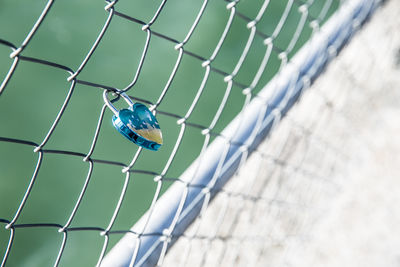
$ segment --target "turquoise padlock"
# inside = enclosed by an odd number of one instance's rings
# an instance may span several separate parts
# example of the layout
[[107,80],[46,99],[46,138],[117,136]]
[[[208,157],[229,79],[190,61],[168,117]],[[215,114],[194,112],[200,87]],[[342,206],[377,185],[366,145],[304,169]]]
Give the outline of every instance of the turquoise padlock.
[[157,151],[161,146],[163,142],[162,133],[160,127],[156,118],[146,106],[140,103],[133,103],[129,96],[124,93],[120,93],[120,96],[128,103],[129,107],[128,109],[117,110],[112,104],[108,98],[107,91],[104,91],[103,97],[106,104],[114,114],[112,118],[112,122],[115,128],[127,139],[140,146],[150,150]]

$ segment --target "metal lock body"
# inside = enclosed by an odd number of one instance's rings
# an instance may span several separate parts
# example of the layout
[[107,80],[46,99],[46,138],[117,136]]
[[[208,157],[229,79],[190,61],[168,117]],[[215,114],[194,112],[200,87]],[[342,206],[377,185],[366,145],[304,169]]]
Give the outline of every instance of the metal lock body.
[[114,114],[112,120],[114,126],[121,134],[134,143],[149,150],[157,151],[161,146],[163,142],[162,135],[157,119],[146,106],[140,103],[133,103],[131,99],[124,92],[119,95],[128,103],[129,107],[128,109],[117,110],[112,104],[108,98],[107,91],[104,91],[103,97],[106,104]]

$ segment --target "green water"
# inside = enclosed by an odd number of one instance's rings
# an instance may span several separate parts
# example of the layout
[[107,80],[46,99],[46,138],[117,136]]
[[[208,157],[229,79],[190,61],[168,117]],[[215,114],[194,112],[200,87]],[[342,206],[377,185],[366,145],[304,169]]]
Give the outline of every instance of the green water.
[[[30,195],[16,222],[13,243],[6,266],[53,266],[64,236],[56,225],[65,225],[72,211],[91,168],[89,162],[84,162],[82,156],[62,153],[49,153],[53,150],[86,153],[90,150],[103,104],[102,89],[77,83],[69,102],[55,130],[43,148],[43,158]],[[68,71],[21,59],[12,77],[0,98],[0,137],[18,139],[40,144],[50,129],[69,91],[71,83],[67,81]],[[42,24],[21,55],[57,63],[76,71],[94,43],[109,15],[104,9],[104,1],[56,1]],[[67,241],[59,266],[92,266],[96,264],[105,239],[99,233],[108,226],[119,199],[126,178],[121,166],[95,162],[88,187],[69,228],[90,227],[97,229],[81,231],[67,231]],[[93,55],[77,78],[83,80],[122,89],[133,81],[148,33],[141,30],[142,25],[114,15],[109,27]],[[11,231],[4,228],[14,217],[34,172],[39,156],[31,145],[0,141],[0,258],[5,254]],[[166,85],[180,52],[174,49],[175,43],[152,34],[146,58],[136,84],[128,91],[129,95],[155,103]],[[202,82],[205,72],[199,59],[185,53],[172,83],[158,109],[182,117],[186,114]],[[1,0],[0,5],[0,38],[19,47],[43,10],[46,1]],[[228,20],[230,11],[226,9],[226,1],[216,0],[208,3],[204,15],[183,49],[207,59],[211,56]],[[149,207],[157,186],[150,174],[131,173],[129,184],[123,203],[111,230],[128,230]],[[168,1],[150,30],[180,41],[184,40],[201,6],[202,1]],[[138,148],[120,135],[111,125],[111,112],[107,109],[91,159],[111,161],[126,165],[130,163]],[[176,117],[160,112],[157,117],[163,132],[164,144],[159,152],[143,151],[132,169],[161,173],[174,147],[181,129]],[[206,127],[211,123],[227,87],[220,72],[211,71],[202,96],[187,122]],[[232,72],[245,46],[249,33],[244,19],[236,15],[230,30],[212,66],[228,74]],[[204,140],[200,128],[187,126],[176,156],[166,174],[167,178],[177,178],[198,155]],[[251,83],[265,53],[262,36],[257,34],[248,54],[234,81],[247,86]],[[116,11],[146,22],[151,20],[161,1],[120,1],[115,5]],[[219,133],[242,108],[245,98],[240,85],[234,85],[222,114],[213,131]],[[285,8],[284,1],[272,0],[257,28],[261,33],[271,35]],[[283,28],[274,43],[277,48],[286,48],[300,20],[299,0],[291,9]],[[278,49],[272,52],[268,65],[254,91],[258,92],[279,69]],[[247,0],[237,4],[237,12],[254,19],[263,1]],[[5,77],[13,61],[9,56],[11,49],[0,43],[0,81]],[[288,56],[293,55],[312,34],[307,22],[294,49]],[[322,0],[309,8],[310,19],[318,15],[322,7]],[[116,243],[123,234],[111,234],[107,251]],[[41,227],[29,227],[24,224],[55,224]],[[163,193],[172,181],[163,181],[162,186]],[[119,109],[127,106],[122,100],[115,104]],[[337,7],[336,3],[330,9],[330,14]]]

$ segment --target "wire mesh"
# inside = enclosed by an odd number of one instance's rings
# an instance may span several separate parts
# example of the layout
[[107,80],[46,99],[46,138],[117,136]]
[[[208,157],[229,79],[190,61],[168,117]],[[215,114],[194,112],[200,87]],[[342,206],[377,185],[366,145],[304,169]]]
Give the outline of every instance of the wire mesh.
[[[398,227],[391,224],[398,217],[397,208],[388,208],[384,205],[376,207],[374,201],[399,194],[391,189],[396,182],[399,171],[397,159],[390,163],[380,159],[390,155],[396,157],[396,150],[388,147],[400,147],[392,138],[389,129],[398,129],[397,123],[399,94],[396,88],[399,82],[398,67],[394,56],[398,51],[399,34],[394,30],[400,22],[396,17],[396,4],[392,1],[379,16],[378,23],[371,23],[367,31],[356,37],[345,50],[330,66],[328,71],[307,91],[300,101],[276,127],[269,138],[265,140],[241,167],[235,175],[201,214],[194,223],[179,239],[166,256],[165,262],[167,266],[298,266],[323,265],[335,266],[343,264],[381,266],[382,252],[390,254],[385,264],[395,265],[398,245],[391,245]],[[328,218],[337,216],[338,202],[340,211],[346,214],[336,219],[341,221],[329,222],[329,233],[320,223]],[[388,234],[385,241],[380,238],[374,239],[369,236],[387,230]],[[360,220],[359,214],[364,208],[367,212],[359,224],[352,224],[352,220]],[[363,194],[362,204],[357,206],[353,195]],[[370,250],[365,248],[376,243],[380,244],[378,250]],[[365,228],[361,238],[356,233],[360,228]],[[377,160],[381,162],[380,171],[376,172]],[[388,181],[387,187],[383,189],[382,181]],[[384,37],[388,31],[394,35]],[[387,142],[387,146],[380,147]]]
[[[19,27],[20,18],[11,20],[0,38],[1,54],[10,56],[9,64],[2,63],[3,80],[0,87],[1,114],[2,127],[0,136],[2,163],[2,203],[11,203],[2,206],[0,221],[6,228],[0,232],[2,241],[0,250],[4,253],[2,264],[18,265],[28,262],[32,265],[100,265],[106,253],[122,235],[128,233],[140,237],[145,230],[147,223],[137,233],[129,229],[146,210],[148,223],[156,202],[172,182],[182,183],[186,188],[172,224],[166,231],[150,234],[164,240],[159,265],[163,261],[172,233],[182,210],[189,187],[212,191],[219,177],[218,167],[208,185],[192,184],[177,178],[196,157],[201,158],[214,139],[223,136],[222,131],[231,120],[249,105],[268,81],[282,69],[305,42],[339,6],[339,1],[330,0],[324,1],[255,1],[251,3],[236,1],[168,2],[164,0],[159,3],[124,3],[120,1],[106,1],[105,7],[94,2],[81,7],[82,3],[57,3],[49,0],[43,7],[36,3],[29,7],[21,4],[19,11],[40,16],[36,19],[28,18]],[[127,143],[110,128],[111,113],[102,100],[104,90],[114,93],[113,103],[119,108],[124,106],[118,95],[125,91],[132,100],[147,104],[159,120],[165,137],[164,148],[155,154]],[[279,171],[281,165],[299,175],[307,176],[308,170],[298,170],[296,164],[280,161],[278,156],[290,142],[283,138],[282,148],[270,153],[261,152],[261,159],[267,159]],[[241,164],[247,161],[249,147],[261,125],[257,125],[246,142],[237,144],[226,139],[226,154],[233,145],[242,149]],[[33,24],[26,37],[12,36],[11,32],[21,33],[13,27],[24,29]],[[228,189],[222,189],[222,195],[238,197],[250,197]],[[212,195],[208,193],[201,214],[202,219]],[[308,135],[311,130],[298,126],[298,131]],[[14,10],[11,3],[1,11]],[[142,13],[136,10],[139,4],[144,5]],[[249,198],[263,199],[257,194]],[[70,30],[62,32],[67,24]],[[288,120],[292,128],[296,123]],[[79,29],[89,28],[89,33]],[[240,211],[250,210],[240,206]],[[280,202],[278,198],[268,201]],[[275,126],[281,118],[274,120]],[[131,265],[136,261],[133,255]],[[200,262],[205,264],[205,256]]]
[[[304,232],[312,227],[327,207],[319,207],[318,202],[323,203],[324,198],[333,199],[342,189],[342,176],[337,175],[345,173],[349,159],[340,148],[356,143],[352,138],[342,138],[352,134],[346,117],[338,116],[338,111],[324,99],[325,93],[311,91],[306,93],[307,97],[294,107],[288,115],[274,130],[268,141],[264,143],[242,163],[235,175],[224,188],[220,190],[212,204],[205,202],[202,212],[193,226],[181,236],[166,258],[165,266],[263,266],[269,264],[280,266],[284,265],[292,242],[307,237]],[[335,91],[335,107],[341,107],[340,99]],[[297,114],[308,114],[303,116]]]

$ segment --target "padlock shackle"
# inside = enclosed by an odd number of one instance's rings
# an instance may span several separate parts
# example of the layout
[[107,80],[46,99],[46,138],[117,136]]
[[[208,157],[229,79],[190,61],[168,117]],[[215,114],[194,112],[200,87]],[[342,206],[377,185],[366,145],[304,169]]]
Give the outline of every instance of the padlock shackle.
[[[106,90],[104,90],[103,94],[103,98],[105,103],[110,110],[117,116],[118,116],[119,111],[116,109],[108,98],[108,91]],[[127,94],[125,92],[121,92],[119,95],[127,102],[129,106],[133,106],[134,104]]]

